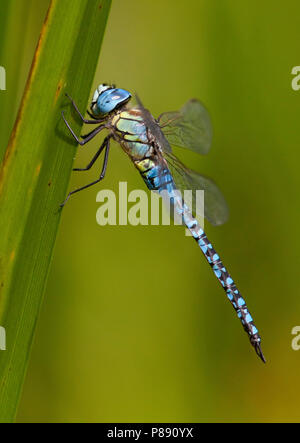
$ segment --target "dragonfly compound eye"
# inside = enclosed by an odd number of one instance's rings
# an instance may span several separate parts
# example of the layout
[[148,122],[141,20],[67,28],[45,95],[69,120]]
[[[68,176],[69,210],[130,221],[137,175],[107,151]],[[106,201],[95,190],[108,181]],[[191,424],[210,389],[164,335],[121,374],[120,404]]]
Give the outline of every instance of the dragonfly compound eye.
[[100,85],[95,92],[91,105],[91,109],[92,113],[96,116],[104,115],[109,113],[117,109],[129,101],[132,95],[127,91],[122,89],[116,88],[106,85]]

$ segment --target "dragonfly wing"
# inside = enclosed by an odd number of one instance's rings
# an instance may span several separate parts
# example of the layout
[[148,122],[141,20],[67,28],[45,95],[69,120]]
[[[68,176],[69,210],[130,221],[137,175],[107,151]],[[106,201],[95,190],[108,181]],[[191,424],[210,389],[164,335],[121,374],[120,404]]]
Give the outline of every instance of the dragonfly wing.
[[171,147],[168,141],[162,131],[159,124],[157,122],[153,117],[151,113],[144,107],[139,97],[136,95],[136,99],[138,107],[140,110],[142,114],[143,119],[148,130],[155,139],[156,141],[164,152],[168,152],[171,153],[172,151]]
[[160,115],[159,123],[169,143],[176,146],[189,149],[200,154],[207,154],[210,148],[212,139],[212,127],[210,117],[208,112],[202,103],[195,99],[192,99],[183,106],[179,112],[167,112]]
[[[227,204],[221,192],[215,183],[211,179],[200,174],[184,166],[178,158],[172,154],[165,154],[164,156],[168,164],[168,166],[172,175],[176,186],[183,196],[184,194],[184,190],[190,190],[194,193],[198,190],[204,190],[204,216],[211,224],[216,226],[223,224],[227,221],[229,213]],[[193,205],[192,209],[194,216],[196,212],[196,200],[194,195],[193,198]]]

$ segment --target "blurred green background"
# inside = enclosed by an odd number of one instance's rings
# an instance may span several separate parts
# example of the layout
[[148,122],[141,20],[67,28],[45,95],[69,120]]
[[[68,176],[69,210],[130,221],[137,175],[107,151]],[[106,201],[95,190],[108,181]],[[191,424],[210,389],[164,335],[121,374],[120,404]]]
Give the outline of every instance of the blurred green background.
[[[108,24],[94,86],[104,82],[115,82],[118,86],[137,92],[155,116],[164,111],[177,109],[190,97],[200,98],[210,110],[214,127],[214,139],[211,152],[206,158],[178,150],[180,158],[190,166],[214,178],[224,192],[230,208],[230,219],[226,225],[216,228],[206,225],[207,232],[246,299],[263,338],[263,349],[268,361],[266,367],[258,360],[229,303],[198,248],[180,227],[113,227],[101,227],[96,224],[96,195],[101,186],[80,193],[65,208],[55,250],[55,254],[18,416],[20,422],[83,422],[300,421],[299,352],[291,350],[292,328],[300,324],[299,269],[299,235],[298,231],[300,139],[299,127],[300,93],[291,89],[291,68],[300,64],[300,3],[295,0],[287,0],[284,4],[257,0],[202,0],[178,1],[114,0]],[[7,42],[4,38],[6,27],[1,28],[0,64],[7,68],[7,92],[0,92],[1,153],[5,147],[25,82],[49,0],[9,0],[20,4],[20,17],[11,17],[4,25],[16,29],[15,40]],[[128,189],[145,188],[141,179],[126,156],[116,144],[112,147],[107,176],[101,187],[118,191],[118,181],[128,181]],[[101,142],[100,137],[87,148],[79,149],[76,164],[85,165]],[[70,190],[97,175],[96,170],[88,174],[73,174]]]

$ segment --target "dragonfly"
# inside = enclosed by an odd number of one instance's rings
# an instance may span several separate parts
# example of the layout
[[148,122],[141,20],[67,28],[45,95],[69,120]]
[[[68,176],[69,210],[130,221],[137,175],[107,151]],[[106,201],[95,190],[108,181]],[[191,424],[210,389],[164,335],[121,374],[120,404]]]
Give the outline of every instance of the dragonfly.
[[104,129],[108,131],[101,146],[86,167],[73,169],[75,171],[89,171],[104,150],[104,157],[100,175],[98,179],[69,193],[66,199],[61,205],[63,207],[72,195],[94,185],[104,179],[107,168],[111,140],[116,141],[129,157],[140,174],[149,189],[160,194],[167,193],[177,214],[181,217],[183,223],[196,241],[233,307],[258,356],[266,363],[261,347],[261,338],[245,301],[228,271],[206,235],[195,215],[194,201],[191,208],[179,196],[186,189],[194,191],[203,190],[205,195],[204,206],[204,216],[213,225],[219,225],[225,222],[228,216],[228,208],[225,200],[220,190],[212,180],[185,166],[174,153],[172,147],[186,148],[199,154],[207,154],[210,148],[212,139],[212,128],[209,114],[204,105],[196,99],[191,99],[178,111],[162,113],[156,120],[152,115],[150,111],[144,107],[140,99],[136,95],[136,105],[131,105],[132,94],[128,91],[105,83],[98,86],[92,99],[88,113],[89,118],[84,118],[74,100],[67,93],[66,95],[84,124],[97,126],[92,131],[79,137],[75,133],[62,112],[63,119],[69,131],[79,145],[85,145]]

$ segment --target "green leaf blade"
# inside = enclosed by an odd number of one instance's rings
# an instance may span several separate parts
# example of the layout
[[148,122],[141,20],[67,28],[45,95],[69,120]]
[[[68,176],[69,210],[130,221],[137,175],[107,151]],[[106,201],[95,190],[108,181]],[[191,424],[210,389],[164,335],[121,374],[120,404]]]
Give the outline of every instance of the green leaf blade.
[[[76,145],[68,137],[60,118],[61,108],[68,104],[63,95],[66,91],[75,96],[81,109],[85,109],[94,75],[111,1],[107,0],[75,0],[71,2],[53,0],[44,25],[15,127],[3,160],[0,169],[0,324],[6,328],[7,336],[7,351],[0,353],[0,421],[13,421],[25,373],[33,335],[39,312],[60,218],[59,203],[64,200],[69,180]],[[80,125],[74,121],[74,129],[80,133]]]

